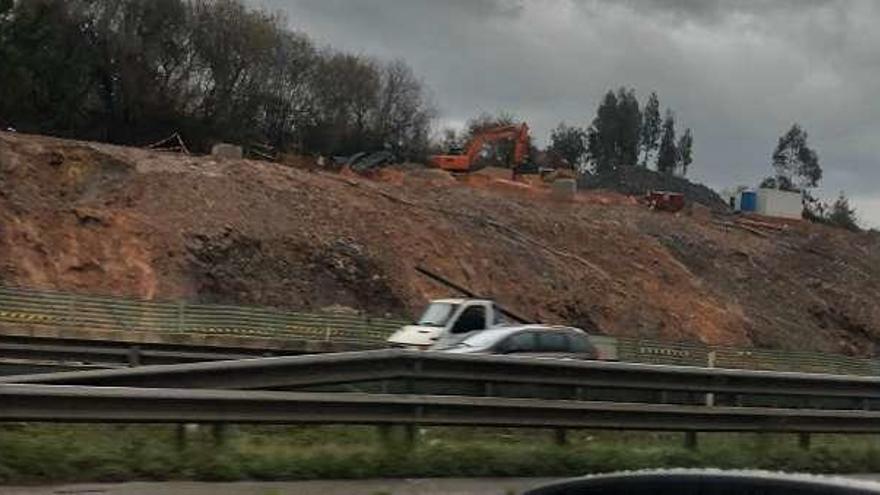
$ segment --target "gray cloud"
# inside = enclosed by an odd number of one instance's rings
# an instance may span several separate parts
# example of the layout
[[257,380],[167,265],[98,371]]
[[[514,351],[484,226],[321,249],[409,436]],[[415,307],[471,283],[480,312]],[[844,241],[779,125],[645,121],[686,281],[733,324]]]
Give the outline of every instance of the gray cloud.
[[[836,3],[845,3],[840,0],[601,0],[597,3],[605,5],[622,4],[636,11],[642,12],[648,15],[667,14],[683,20],[703,22],[718,22],[731,15],[757,15],[761,16],[774,15],[779,12],[790,13],[794,11],[809,10],[821,7],[832,6]],[[596,2],[585,1],[583,5],[595,5]]]
[[880,2],[819,0],[586,0],[458,1],[410,0],[248,0],[271,10],[284,11],[292,27],[305,31],[320,42],[361,53],[406,60],[432,89],[444,123],[462,122],[482,111],[509,111],[528,121],[540,142],[559,121],[587,125],[603,92],[621,85],[633,86],[642,98],[656,89],[662,104],[675,110],[681,126],[693,127],[695,137],[693,177],[719,188],[737,184],[754,184],[769,172],[769,157],[777,137],[796,121],[806,127],[827,173],[821,193],[833,198],[842,189],[855,198],[863,219],[880,227],[880,99],[876,96],[880,78]]

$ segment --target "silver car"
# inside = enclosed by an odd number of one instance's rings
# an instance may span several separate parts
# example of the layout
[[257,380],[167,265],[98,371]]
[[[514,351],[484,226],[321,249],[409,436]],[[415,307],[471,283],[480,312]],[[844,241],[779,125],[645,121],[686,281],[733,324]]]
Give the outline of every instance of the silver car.
[[459,353],[479,353],[587,359],[597,359],[597,352],[584,331],[573,327],[541,325],[524,325],[498,328],[481,331],[457,343],[436,346],[431,350]]

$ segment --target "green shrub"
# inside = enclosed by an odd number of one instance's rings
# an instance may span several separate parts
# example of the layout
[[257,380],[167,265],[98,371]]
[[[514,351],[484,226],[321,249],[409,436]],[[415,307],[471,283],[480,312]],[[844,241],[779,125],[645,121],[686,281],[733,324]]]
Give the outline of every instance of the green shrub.
[[[476,429],[468,436],[468,429],[428,429],[414,449],[403,444],[383,445],[373,430],[336,428],[301,428],[279,429],[240,427],[222,448],[215,446],[208,432],[192,435],[184,452],[178,452],[173,427],[148,426],[134,427],[66,425],[27,425],[0,429],[0,483],[37,482],[191,479],[222,481],[245,479],[270,480],[293,480],[331,478],[412,477],[444,477],[571,476],[628,469],[686,467],[745,468],[833,473],[872,472],[880,471],[880,449],[861,437],[829,435],[814,439],[814,448],[808,451],[798,448],[792,435],[701,435],[699,451],[683,449],[680,434],[578,433],[570,435],[571,445],[563,447],[554,445],[548,432],[525,431],[522,438],[514,438],[516,431]],[[355,443],[353,439],[371,437],[369,442]]]
[[195,458],[192,467],[195,479],[202,481],[233,481],[243,479],[242,461],[234,455],[226,452],[220,452],[218,453],[208,453]]
[[17,479],[19,476],[13,469],[6,465],[0,462],[0,484],[5,484]]

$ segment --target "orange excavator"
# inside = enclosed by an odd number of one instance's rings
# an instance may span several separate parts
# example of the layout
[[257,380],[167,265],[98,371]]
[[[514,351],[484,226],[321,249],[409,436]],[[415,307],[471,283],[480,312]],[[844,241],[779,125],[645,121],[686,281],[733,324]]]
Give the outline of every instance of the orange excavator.
[[529,160],[530,141],[528,124],[523,123],[518,125],[510,125],[487,128],[475,134],[467,145],[463,154],[455,154],[433,155],[428,158],[430,164],[447,171],[461,173],[472,172],[485,167],[487,155],[492,154],[494,148],[502,141],[513,141],[513,147],[512,163],[508,165],[515,171],[521,169]]

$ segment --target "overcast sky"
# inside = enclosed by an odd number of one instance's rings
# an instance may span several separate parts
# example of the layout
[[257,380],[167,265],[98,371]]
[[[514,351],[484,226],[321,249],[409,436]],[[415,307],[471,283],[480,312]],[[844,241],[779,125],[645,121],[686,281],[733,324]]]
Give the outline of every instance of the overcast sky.
[[307,33],[319,43],[372,56],[405,59],[429,86],[440,113],[440,125],[460,124],[483,111],[508,111],[529,123],[540,145],[546,143],[550,130],[561,121],[585,126],[592,119],[598,101],[607,90],[623,85],[635,88],[642,103],[652,90],[657,91],[662,106],[675,110],[679,128],[692,127],[695,139],[691,178],[719,189],[740,184],[754,185],[770,172],[769,157],[779,136],[797,121],[806,129],[826,173],[820,194],[831,199],[842,189],[852,198],[865,225],[880,227],[880,1],[868,0],[543,0],[247,0],[253,4],[284,13],[291,27]]

